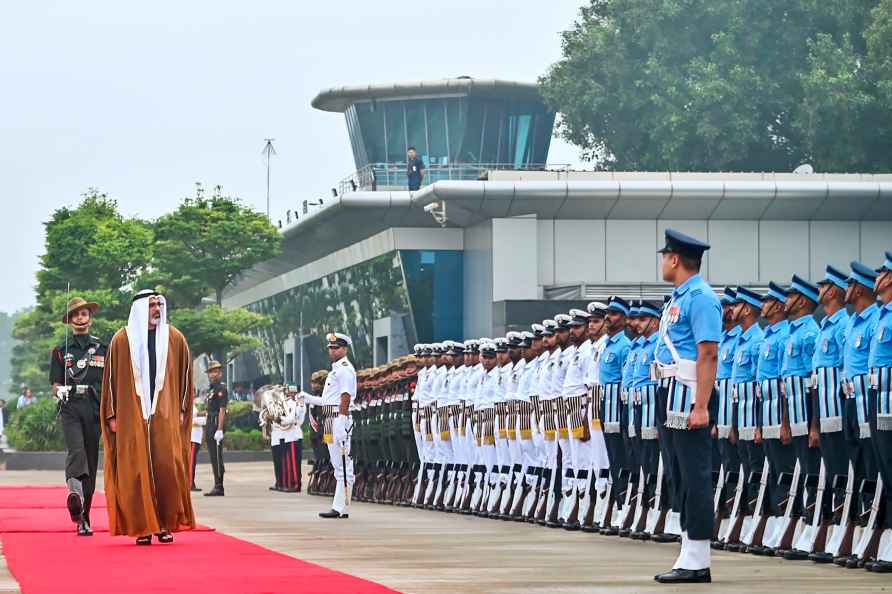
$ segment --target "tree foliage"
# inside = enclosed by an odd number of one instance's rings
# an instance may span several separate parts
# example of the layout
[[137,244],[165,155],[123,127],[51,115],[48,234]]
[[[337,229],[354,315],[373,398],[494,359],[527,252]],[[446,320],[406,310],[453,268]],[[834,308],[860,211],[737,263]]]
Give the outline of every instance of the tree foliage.
[[881,171],[892,166],[892,154],[887,149],[892,139],[892,23],[892,0],[796,0],[789,2],[763,0],[591,0],[562,40],[562,57],[539,82],[547,103],[562,114],[558,124],[559,135],[582,148],[583,156],[605,169],[668,170],[788,170],[805,161],[822,171]]
[[179,209],[153,222],[122,216],[114,200],[92,189],[76,207],[58,208],[46,224],[46,244],[37,275],[36,306],[18,316],[12,335],[18,341],[12,349],[12,376],[14,383],[26,383],[38,394],[48,395],[49,353],[54,346],[64,344],[65,326],[61,321],[68,297],[66,290],[70,282],[70,294],[101,303],[91,332],[107,342],[116,330],[126,325],[134,290],[147,287],[162,291],[167,295],[172,322],[181,327],[195,354],[234,354],[256,347],[256,340],[250,333],[270,323],[267,317],[243,310],[225,311],[218,306],[203,308],[202,299],[210,294],[219,297],[223,289],[246,267],[278,250],[278,232],[258,213],[240,203],[237,199],[220,196],[219,189],[207,200],[200,191],[194,198],[185,198]]
[[155,255],[156,268],[170,274],[175,278],[192,280],[214,291],[217,304],[221,306],[223,290],[243,271],[277,254],[280,246],[280,234],[264,215],[242,204],[238,200],[222,195],[220,186],[216,187],[211,197],[206,199],[200,186],[195,197],[185,199],[177,210],[159,218],[155,225],[156,238]]

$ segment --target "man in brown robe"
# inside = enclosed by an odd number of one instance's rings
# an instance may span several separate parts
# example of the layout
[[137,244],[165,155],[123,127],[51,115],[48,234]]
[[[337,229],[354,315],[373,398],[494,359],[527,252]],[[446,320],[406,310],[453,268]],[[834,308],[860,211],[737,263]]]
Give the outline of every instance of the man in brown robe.
[[134,296],[127,327],[116,332],[109,346],[103,378],[100,414],[103,426],[105,484],[110,534],[137,536],[137,544],[149,545],[154,533],[162,544],[173,542],[172,532],[194,528],[195,522],[190,498],[189,459],[192,407],[194,391],[189,347],[183,335],[167,322],[166,303],[162,295],[145,289]]

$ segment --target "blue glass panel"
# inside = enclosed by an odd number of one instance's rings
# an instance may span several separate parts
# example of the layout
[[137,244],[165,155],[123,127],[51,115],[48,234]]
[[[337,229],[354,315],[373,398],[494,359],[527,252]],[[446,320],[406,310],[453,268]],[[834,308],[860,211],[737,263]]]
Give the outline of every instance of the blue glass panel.
[[463,260],[461,251],[439,250],[435,251],[401,250],[400,255],[419,343],[451,339],[459,340],[463,337],[462,323],[463,311],[462,272]]

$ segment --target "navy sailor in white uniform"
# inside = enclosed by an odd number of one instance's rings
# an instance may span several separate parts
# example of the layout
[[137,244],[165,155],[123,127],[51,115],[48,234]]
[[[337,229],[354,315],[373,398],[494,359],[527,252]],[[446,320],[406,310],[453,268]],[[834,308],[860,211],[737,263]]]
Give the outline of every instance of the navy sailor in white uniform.
[[666,430],[669,461],[676,484],[677,503],[681,514],[682,539],[681,550],[672,570],[655,576],[655,580],[661,583],[711,583],[710,562],[710,545],[713,529],[712,456],[708,408],[715,389],[719,343],[722,330],[722,310],[718,297],[699,273],[703,254],[711,246],[696,239],[667,228],[665,234],[666,244],[662,251],[662,278],[675,287],[670,301],[664,310],[660,326],[660,341],[672,355],[672,364],[654,364],[654,378],[672,377],[668,394]]

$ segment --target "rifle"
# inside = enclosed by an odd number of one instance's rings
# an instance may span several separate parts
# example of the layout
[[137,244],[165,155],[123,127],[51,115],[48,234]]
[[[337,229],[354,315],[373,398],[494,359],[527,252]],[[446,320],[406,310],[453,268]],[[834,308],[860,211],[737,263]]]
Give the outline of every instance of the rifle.
[[653,499],[646,496],[649,487],[657,477],[653,474],[643,474],[641,481],[643,486],[639,492],[639,503],[637,511],[631,527],[632,534],[631,535],[633,539],[645,539],[649,536],[645,532],[648,517],[653,503]]
[[595,525],[603,529],[607,528],[611,525],[612,521],[614,501],[613,492],[613,481],[609,469],[600,469],[599,478],[607,481],[606,488],[602,497],[600,497],[596,506],[598,508],[595,515]]
[[743,477],[743,467],[741,466],[737,487],[730,514],[724,533],[720,535],[719,540],[727,547],[732,547],[737,548],[740,544],[740,536],[746,518],[748,517],[746,508],[751,503],[745,499],[747,491],[746,485],[754,485],[759,483],[759,478],[756,472],[750,472],[749,476]]
[[[729,534],[731,527],[736,523],[743,492],[742,466],[735,470],[729,470],[725,473],[724,464],[722,470],[724,475],[722,489],[717,491],[717,499],[715,503],[716,511],[716,520],[714,530],[714,541],[727,542],[726,538]],[[727,493],[729,485],[734,485],[733,496]]]
[[759,491],[752,514],[744,520],[744,526],[742,530],[741,544],[747,546],[761,545],[762,538],[768,518],[768,515],[765,509],[766,505],[767,490],[769,478],[769,462],[766,456],[763,462],[763,466],[759,483]]
[[820,561],[827,562],[833,561],[834,557],[846,557],[850,555],[854,538],[854,523],[852,519],[852,508],[854,496],[854,468],[850,462],[847,475],[834,475],[832,486],[835,492],[840,489],[842,483],[845,479],[845,494],[843,504],[834,509],[833,523],[830,527],[830,537],[825,549],[824,554],[820,556]]
[[807,475],[805,481],[805,488],[816,488],[815,499],[812,509],[812,519],[810,524],[806,524],[793,546],[794,551],[798,551],[806,553],[823,552],[829,526],[829,521],[824,512],[827,480],[826,473],[826,468],[822,460],[818,475]]
[[649,507],[646,517],[644,532],[652,536],[663,532],[667,511],[662,494],[664,486],[664,468],[662,455],[659,456],[654,496]]
[[722,464],[718,472],[713,471],[714,492],[713,503],[714,523],[712,540],[716,540],[720,530],[721,523],[725,515],[722,504],[723,500],[723,494],[726,482],[724,464]]
[[779,520],[769,538],[764,539],[764,546],[772,549],[789,550],[792,546],[792,542],[795,528],[799,519],[795,512],[796,500],[800,495],[799,488],[801,470],[798,460],[792,473],[782,473],[778,478],[778,485],[789,487],[783,515]]
[[621,536],[630,534],[639,530],[641,519],[645,511],[644,500],[645,496],[646,478],[643,468],[639,468],[637,491],[633,498],[632,509],[626,516],[624,524],[622,528]]
[[862,532],[859,541],[851,553],[861,560],[867,560],[876,558],[879,543],[883,530],[878,524],[882,500],[883,484],[882,476],[878,475],[875,483],[867,479],[863,480],[861,488],[862,495],[873,485],[873,497],[867,523]]

